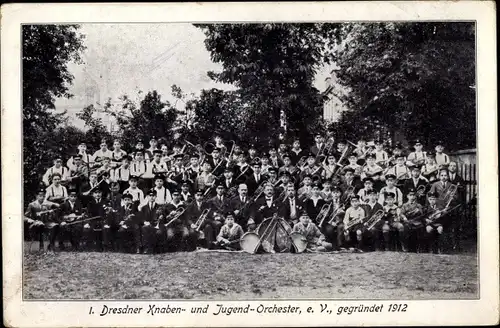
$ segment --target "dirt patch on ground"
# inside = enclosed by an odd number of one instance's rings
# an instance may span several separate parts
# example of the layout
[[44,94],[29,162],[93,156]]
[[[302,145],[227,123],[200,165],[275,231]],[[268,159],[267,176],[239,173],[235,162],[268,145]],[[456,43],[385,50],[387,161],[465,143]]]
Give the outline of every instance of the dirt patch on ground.
[[252,255],[244,253],[221,253],[203,252],[145,255],[106,253],[73,253],[67,252],[32,254],[25,252],[24,265],[24,282],[23,295],[27,299],[233,299],[313,298],[352,299],[415,299],[478,298],[477,259],[476,254],[456,255],[441,255],[385,252],[326,254],[274,254]]

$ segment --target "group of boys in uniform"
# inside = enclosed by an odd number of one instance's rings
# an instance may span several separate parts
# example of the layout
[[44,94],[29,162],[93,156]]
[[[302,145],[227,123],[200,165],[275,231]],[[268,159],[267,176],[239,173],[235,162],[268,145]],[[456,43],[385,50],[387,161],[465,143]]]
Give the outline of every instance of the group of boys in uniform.
[[290,145],[282,143],[259,154],[253,144],[246,151],[233,143],[226,143],[217,136],[209,152],[203,147],[190,144],[174,144],[170,150],[166,143],[152,138],[146,150],[140,141],[131,153],[127,154],[117,139],[110,150],[105,139],[94,154],[88,154],[85,143],[78,144],[78,151],[65,162],[58,156],[42,178],[43,187],[39,189],[35,200],[29,204],[25,214],[25,236],[39,241],[43,250],[44,236],[48,236],[50,250],[66,248],[69,242],[73,250],[90,250],[146,253],[159,253],[173,251],[192,251],[198,248],[238,250],[240,237],[247,231],[255,231],[264,220],[277,215],[303,236],[310,250],[323,251],[351,248],[362,250],[440,251],[441,236],[445,228],[454,225],[456,211],[446,212],[461,201],[463,181],[457,173],[457,164],[444,154],[442,142],[437,144],[434,152],[425,152],[420,141],[413,143],[414,150],[407,155],[398,143],[389,153],[381,141],[360,140],[356,143],[335,139],[330,130],[326,137],[316,134],[312,147],[303,148],[299,140],[293,140]]

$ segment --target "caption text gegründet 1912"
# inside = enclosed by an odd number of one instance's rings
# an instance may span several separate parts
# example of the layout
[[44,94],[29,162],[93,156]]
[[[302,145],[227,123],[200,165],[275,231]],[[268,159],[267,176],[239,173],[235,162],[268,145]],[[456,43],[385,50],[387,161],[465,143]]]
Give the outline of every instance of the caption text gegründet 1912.
[[400,312],[406,312],[408,307],[407,303],[393,303],[389,304],[377,303],[370,303],[354,305],[333,305],[326,303],[321,303],[316,305],[304,306],[284,305],[272,304],[274,305],[252,303],[245,306],[228,306],[214,302],[201,306],[177,306],[150,304],[146,306],[132,306],[128,305],[120,307],[104,305],[89,308],[88,315],[110,316],[127,314],[140,315],[172,315],[186,313],[218,316],[221,315],[246,314],[271,314],[275,315],[284,314],[299,314],[306,313],[311,314],[338,315],[352,315],[358,313],[377,313]]

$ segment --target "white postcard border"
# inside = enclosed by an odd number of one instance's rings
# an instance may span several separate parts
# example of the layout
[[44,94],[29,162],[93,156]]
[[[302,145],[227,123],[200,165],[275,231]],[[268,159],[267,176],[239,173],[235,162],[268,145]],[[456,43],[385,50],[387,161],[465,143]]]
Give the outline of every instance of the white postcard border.
[[[14,4],[2,6],[1,38],[2,66],[2,211],[4,316],[6,325],[24,327],[111,326],[301,326],[361,325],[458,325],[491,324],[498,322],[499,306],[498,206],[496,68],[495,6],[493,2],[485,1],[435,2],[416,2],[271,3],[227,3],[153,4]],[[344,301],[340,300],[322,301],[187,301],[92,301],[46,302],[22,301],[21,261],[22,255],[21,223],[23,216],[22,201],[21,151],[22,139],[20,34],[20,24],[40,23],[131,22],[233,22],[278,21],[296,22],[313,21],[354,21],[384,20],[468,20],[477,22],[477,58],[479,195],[478,199],[480,218],[479,222],[480,300],[388,301]],[[114,307],[129,306],[148,308],[148,304],[185,307],[210,305],[209,315],[192,315],[188,310],[178,315],[130,315],[98,316],[103,304]],[[216,304],[235,306],[258,305],[300,306],[302,314],[271,315],[257,314],[212,315]],[[326,304],[335,312],[338,306],[347,306],[383,304],[387,310],[390,303],[407,305],[407,312],[364,313],[348,315],[320,314],[320,304]],[[90,306],[96,309],[94,315],[88,315]],[[308,306],[314,309],[314,313],[307,313]]]

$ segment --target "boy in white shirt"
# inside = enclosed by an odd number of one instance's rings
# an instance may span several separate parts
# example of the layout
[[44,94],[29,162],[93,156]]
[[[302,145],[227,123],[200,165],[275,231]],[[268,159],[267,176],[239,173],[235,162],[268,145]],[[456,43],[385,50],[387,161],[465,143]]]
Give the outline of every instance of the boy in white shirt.
[[[362,245],[363,227],[363,221],[365,220],[366,216],[365,210],[360,206],[359,196],[352,196],[350,200],[351,206],[346,210],[343,223],[345,232],[344,233],[346,238],[351,244],[353,246],[355,245],[360,250]],[[351,227],[347,227],[355,220],[359,220],[361,222]]]
[[62,164],[62,157],[58,156],[54,158],[54,165],[48,169],[47,170],[43,176],[42,180],[46,187],[50,185],[50,181],[54,173],[56,173],[60,174],[62,182],[64,183],[68,175],[68,168],[64,167]]
[[389,192],[395,194],[395,202],[397,206],[401,206],[402,205],[404,201],[403,194],[399,188],[395,186],[396,180],[396,176],[392,174],[388,174],[387,176],[386,174],[386,186],[384,187],[380,190],[379,203],[383,206],[385,205],[386,201],[385,197],[385,193]]
[[367,203],[369,199],[369,191],[373,190],[373,179],[368,177],[364,179],[363,180],[364,188],[360,189],[357,195],[360,197],[360,201],[363,203]]
[[130,176],[128,182],[130,187],[125,190],[124,190],[123,194],[128,194],[132,195],[132,199],[135,204],[143,204],[145,200],[144,194],[142,190],[137,187],[138,180],[136,176]]
[[439,165],[445,165],[449,164],[450,160],[448,155],[444,153],[443,154],[444,148],[444,146],[442,141],[438,141],[436,144],[435,149],[436,153],[435,156],[435,160],[438,166]]

